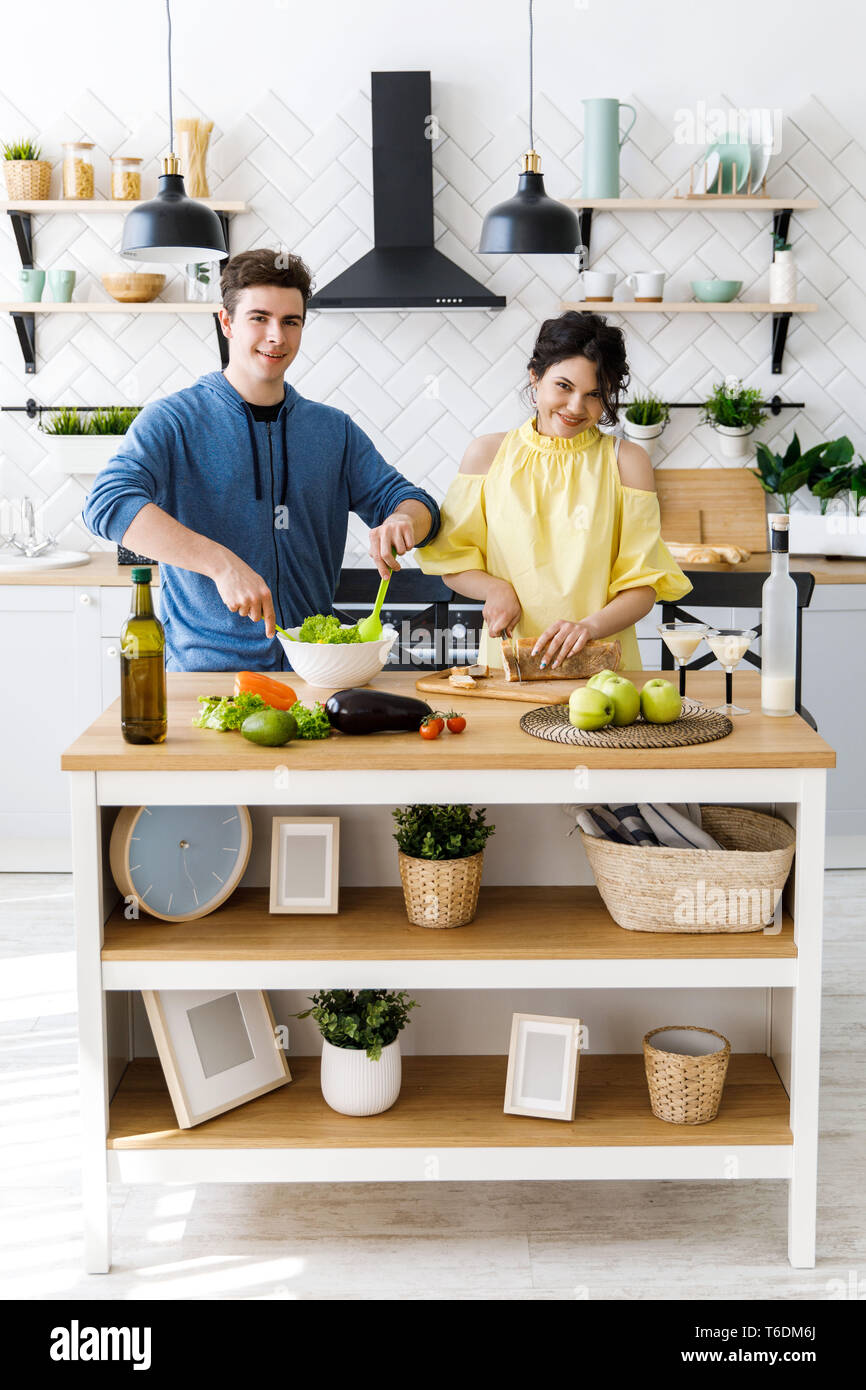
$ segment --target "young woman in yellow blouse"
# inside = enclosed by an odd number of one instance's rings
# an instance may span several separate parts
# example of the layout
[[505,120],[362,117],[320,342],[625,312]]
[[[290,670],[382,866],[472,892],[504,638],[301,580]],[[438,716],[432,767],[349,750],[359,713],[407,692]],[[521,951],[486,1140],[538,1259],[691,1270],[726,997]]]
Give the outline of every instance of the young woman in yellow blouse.
[[659,510],[650,458],[641,446],[600,432],[599,423],[614,425],[628,371],[623,334],[599,315],[569,312],[543,323],[528,366],[535,416],[509,432],[483,435],[471,442],[441,507],[441,527],[436,539],[417,553],[422,571],[440,575],[455,592],[484,602],[479,661],[494,668],[502,665],[498,637],[536,638],[534,649],[552,669],[592,638],[619,638],[622,648],[621,669],[642,670],[634,626],[660,600],[678,600],[693,588],[661,540]]

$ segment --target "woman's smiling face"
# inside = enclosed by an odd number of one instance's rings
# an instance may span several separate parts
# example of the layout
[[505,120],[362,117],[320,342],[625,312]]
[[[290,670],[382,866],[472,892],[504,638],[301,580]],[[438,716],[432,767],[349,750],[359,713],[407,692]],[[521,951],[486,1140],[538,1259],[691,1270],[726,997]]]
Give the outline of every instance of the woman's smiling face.
[[537,392],[537,431],[543,435],[571,438],[596,423],[602,416],[604,408],[597,382],[596,366],[583,356],[575,356],[555,363],[548,367],[540,378],[530,369],[531,381]]

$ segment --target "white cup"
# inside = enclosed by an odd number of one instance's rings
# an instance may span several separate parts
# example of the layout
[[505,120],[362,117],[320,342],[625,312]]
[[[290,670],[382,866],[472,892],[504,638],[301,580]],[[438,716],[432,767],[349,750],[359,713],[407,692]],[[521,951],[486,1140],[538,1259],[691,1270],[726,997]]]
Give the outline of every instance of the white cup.
[[612,301],[616,279],[616,273],[584,270],[581,275],[583,293],[585,301]]
[[635,292],[635,302],[658,302],[662,301],[665,276],[665,272],[654,271],[630,273],[626,277],[626,284],[633,288]]

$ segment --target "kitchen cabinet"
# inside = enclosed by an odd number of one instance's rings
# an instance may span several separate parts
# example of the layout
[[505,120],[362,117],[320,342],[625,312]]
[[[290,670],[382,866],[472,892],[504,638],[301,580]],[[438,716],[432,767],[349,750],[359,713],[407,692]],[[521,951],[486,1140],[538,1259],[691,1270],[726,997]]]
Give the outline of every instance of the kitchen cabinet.
[[[124,744],[111,709],[63,754],[72,793],[86,1268],[95,1273],[109,1270],[111,1183],[651,1179],[768,1179],[788,1182],[788,1257],[795,1267],[813,1267],[815,1259],[824,797],[833,749],[800,719],[774,720],[755,713],[737,721],[732,735],[715,743],[665,750],[574,748],[525,737],[508,703],[455,698],[471,719],[466,736],[429,743],[386,734],[270,749],[193,728],[191,720],[202,678],[196,674],[169,674],[169,738],[156,749]],[[271,917],[265,886],[244,888],[212,915],[191,923],[127,921],[106,870],[106,848],[118,806],[133,804],[245,804],[264,817],[254,832],[268,850],[270,814],[326,807],[346,814],[351,836],[362,837],[367,819],[403,802],[446,800],[512,808],[523,832],[507,844],[509,880],[499,887],[482,885],[477,925],[445,932],[408,927],[394,887],[345,887],[335,917]],[[129,996],[143,989],[307,990],[341,985],[424,990],[424,1036],[440,1046],[405,1055],[403,1092],[391,1112],[357,1119],[333,1114],[320,1098],[317,1057],[290,1048],[291,1084],[190,1130],[178,1129],[157,1061],[135,1056]],[[796,829],[796,854],[780,931],[691,935],[624,932],[611,921],[591,884],[521,882],[521,869],[547,850],[538,833],[546,815],[575,797],[575,764],[590,771],[593,799],[715,802],[770,807]],[[538,1012],[568,1013],[587,1022],[592,1046],[581,1058],[576,1121],[569,1124],[502,1115],[508,1031],[491,1027],[484,1054],[456,1051],[441,1001],[456,990],[464,1029],[489,1012],[498,997],[518,1010],[531,990]],[[641,1041],[645,1020],[706,1022],[709,1000],[734,1049],[719,1119],[699,1127],[669,1126],[651,1115],[642,1076]],[[698,671],[693,679],[697,698],[713,698],[718,673]],[[405,695],[415,688],[409,673],[381,677],[384,686]],[[755,708],[759,677],[747,671],[741,694]],[[208,674],[207,689],[230,692],[230,674]],[[273,775],[288,761],[288,778]]]

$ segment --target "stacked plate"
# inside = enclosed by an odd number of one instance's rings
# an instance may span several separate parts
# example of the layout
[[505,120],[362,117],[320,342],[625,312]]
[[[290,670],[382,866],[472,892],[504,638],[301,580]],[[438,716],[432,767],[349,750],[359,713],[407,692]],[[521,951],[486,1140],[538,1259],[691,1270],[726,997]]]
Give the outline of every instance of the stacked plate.
[[[737,143],[715,142],[707,147],[696,166],[694,191],[700,194],[704,189],[704,165],[706,169],[706,188],[709,193],[719,192],[719,173],[721,167],[721,190],[723,194],[744,193],[749,183],[749,175],[751,171],[751,195],[758,195],[772,155],[772,139],[753,143]],[[736,168],[736,180],[734,184],[734,172]]]

